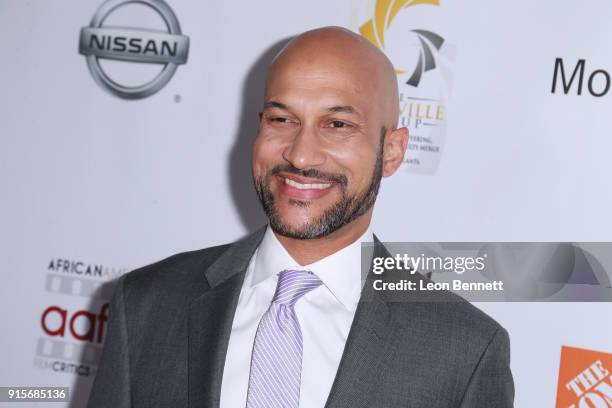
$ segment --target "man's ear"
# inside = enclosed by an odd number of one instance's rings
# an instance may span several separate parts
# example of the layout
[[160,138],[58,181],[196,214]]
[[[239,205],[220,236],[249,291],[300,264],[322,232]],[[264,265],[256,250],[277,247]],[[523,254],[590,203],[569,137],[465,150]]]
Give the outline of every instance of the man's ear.
[[407,147],[408,141],[408,130],[405,126],[394,130],[387,134],[384,147],[383,166],[383,176],[386,177],[390,176],[395,173],[403,161]]

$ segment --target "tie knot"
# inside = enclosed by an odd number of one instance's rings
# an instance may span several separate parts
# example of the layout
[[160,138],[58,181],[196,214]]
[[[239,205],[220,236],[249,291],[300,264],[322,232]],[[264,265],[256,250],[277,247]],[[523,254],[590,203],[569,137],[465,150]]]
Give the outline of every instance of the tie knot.
[[292,306],[305,294],[321,285],[322,283],[314,273],[304,270],[285,270],[280,272],[277,286],[273,301],[274,303]]

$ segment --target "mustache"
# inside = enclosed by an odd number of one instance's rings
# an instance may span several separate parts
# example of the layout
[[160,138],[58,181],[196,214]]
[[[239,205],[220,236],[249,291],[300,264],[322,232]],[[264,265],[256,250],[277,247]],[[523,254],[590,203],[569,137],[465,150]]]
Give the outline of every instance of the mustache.
[[342,186],[346,186],[348,181],[346,175],[339,173],[335,173],[323,172],[316,169],[304,169],[306,170],[299,169],[290,164],[280,164],[272,168],[269,173],[271,176],[275,176],[282,172],[288,173],[308,178],[316,178],[322,181],[340,184]]

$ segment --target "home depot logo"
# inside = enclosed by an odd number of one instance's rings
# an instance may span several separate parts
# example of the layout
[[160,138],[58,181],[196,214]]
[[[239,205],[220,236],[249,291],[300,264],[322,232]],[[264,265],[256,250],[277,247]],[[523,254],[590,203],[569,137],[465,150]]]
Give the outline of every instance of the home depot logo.
[[612,408],[612,376],[610,372],[612,368],[612,354],[577,348],[562,346],[558,384],[556,408]]

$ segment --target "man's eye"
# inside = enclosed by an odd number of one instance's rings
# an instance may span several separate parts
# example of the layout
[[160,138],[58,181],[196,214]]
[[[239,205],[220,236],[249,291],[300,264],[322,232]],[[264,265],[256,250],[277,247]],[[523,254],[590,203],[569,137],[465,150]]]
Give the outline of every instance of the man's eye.
[[331,121],[329,125],[332,128],[344,128],[348,127],[348,124],[342,121],[338,120],[333,120],[335,121]]
[[291,122],[290,121],[288,118],[282,117],[272,117],[268,120],[271,122],[278,123],[286,124]]

